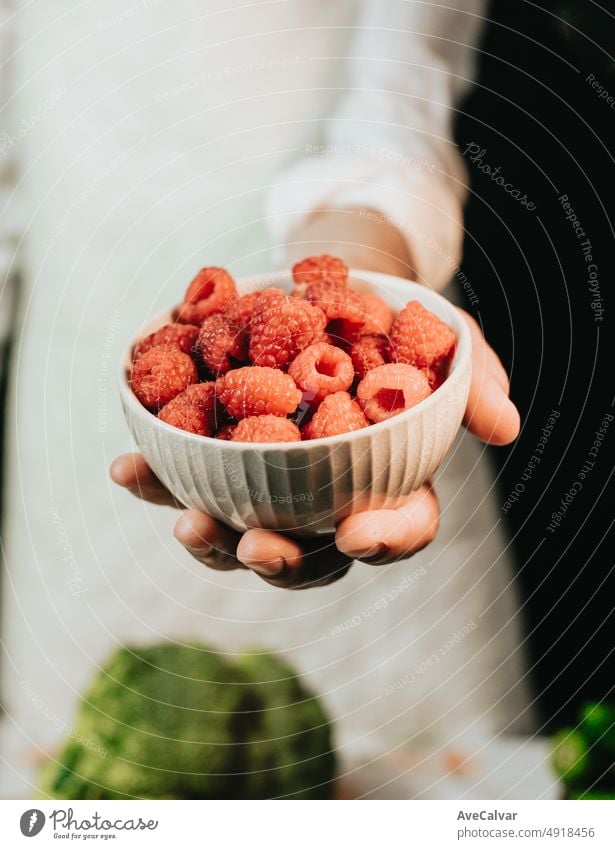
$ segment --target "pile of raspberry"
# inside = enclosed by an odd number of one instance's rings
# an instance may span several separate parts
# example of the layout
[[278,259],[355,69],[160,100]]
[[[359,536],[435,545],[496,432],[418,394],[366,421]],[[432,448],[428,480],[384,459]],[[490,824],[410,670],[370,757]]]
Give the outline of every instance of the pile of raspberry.
[[204,267],[191,282],[172,322],[140,341],[134,348],[131,384],[138,401],[167,424],[206,437],[252,443],[293,442],[337,435],[364,428],[405,411],[429,396],[445,379],[456,340],[450,327],[416,301],[410,301],[398,314],[376,294],[355,292],[348,284],[348,269],[341,259],[326,255],[304,259],[292,268],[295,290],[290,295],[275,287],[239,295],[233,278],[223,268]]

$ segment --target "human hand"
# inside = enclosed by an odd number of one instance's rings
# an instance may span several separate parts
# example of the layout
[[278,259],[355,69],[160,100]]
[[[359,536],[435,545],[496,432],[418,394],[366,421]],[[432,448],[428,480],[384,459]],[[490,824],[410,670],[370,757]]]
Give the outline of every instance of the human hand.
[[[175,525],[174,536],[195,559],[214,570],[223,571],[250,569],[273,586],[294,589],[326,585],[342,577],[355,559],[374,564],[386,563],[409,556],[427,545],[435,537],[439,513],[436,498],[429,486],[423,486],[411,495],[403,507],[393,510],[368,511],[347,518],[338,525],[335,535],[299,540],[277,532],[258,529],[251,529],[242,534],[194,508],[183,511]],[[172,495],[154,475],[140,454],[124,454],[114,460],[110,470],[112,480],[139,498],[154,504],[179,507]]]

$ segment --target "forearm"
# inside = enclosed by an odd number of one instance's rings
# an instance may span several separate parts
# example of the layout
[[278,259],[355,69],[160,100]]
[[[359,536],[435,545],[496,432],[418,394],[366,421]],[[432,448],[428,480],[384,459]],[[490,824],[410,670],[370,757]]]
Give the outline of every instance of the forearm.
[[[462,211],[466,193],[466,172],[450,129],[462,95],[471,82],[485,0],[452,0],[445,6],[428,3],[417,4],[394,0],[387,4],[372,0],[361,0],[360,15],[347,54],[348,79],[333,116],[324,121],[321,134],[313,138],[324,143],[321,155],[303,156],[277,178],[268,197],[267,216],[274,246],[287,245],[290,259],[324,251],[342,254],[351,264],[401,273],[437,290],[446,286],[460,261],[463,237]],[[379,211],[361,216],[360,209]],[[396,224],[377,223],[381,217]],[[402,245],[401,233],[409,246]]]
[[398,229],[381,212],[365,209],[330,209],[314,213],[301,228],[291,235],[285,248],[283,266],[291,265],[307,256],[329,253],[339,256],[351,267],[380,272],[412,279],[415,275],[413,264],[407,242]]

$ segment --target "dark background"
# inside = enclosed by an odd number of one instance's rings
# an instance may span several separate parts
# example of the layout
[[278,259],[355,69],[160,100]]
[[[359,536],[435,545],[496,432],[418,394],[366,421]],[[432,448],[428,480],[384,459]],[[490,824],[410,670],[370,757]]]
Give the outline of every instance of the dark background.
[[[499,470],[500,505],[519,482],[553,408],[561,412],[538,465],[524,485],[526,490],[503,518],[514,541],[534,688],[538,691],[545,731],[573,721],[579,702],[612,694],[615,681],[615,585],[613,520],[615,421],[609,426],[592,469],[553,535],[547,529],[553,512],[578,477],[605,414],[613,410],[614,380],[615,299],[612,292],[614,162],[610,152],[614,142],[615,111],[585,79],[591,73],[615,99],[615,18],[592,2],[530,4],[524,0],[500,0],[489,7],[490,22],[483,37],[478,83],[464,105],[456,131],[461,152],[473,141],[486,151],[482,160],[495,168],[537,207],[531,212],[465,158],[472,182],[472,195],[466,217],[467,235],[462,269],[480,301],[470,309],[512,373],[512,396],[520,409],[524,428],[514,447],[492,451]],[[582,248],[557,196],[566,193],[592,246],[604,311],[602,322],[596,322]]]

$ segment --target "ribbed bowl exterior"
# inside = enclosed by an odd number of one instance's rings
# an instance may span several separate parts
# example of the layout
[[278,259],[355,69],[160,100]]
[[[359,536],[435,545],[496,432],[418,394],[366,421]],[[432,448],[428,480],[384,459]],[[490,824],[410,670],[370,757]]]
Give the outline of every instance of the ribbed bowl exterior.
[[[290,531],[303,537],[331,531],[342,518],[367,509],[395,506],[431,476],[447,453],[460,426],[467,401],[471,371],[471,344],[466,324],[449,302],[423,287],[398,278],[369,272],[353,271],[353,287],[372,290],[399,311],[408,300],[417,299],[451,325],[457,336],[456,351],[448,378],[436,392],[416,407],[383,422],[352,433],[320,440],[277,445],[236,443],[196,436],[166,425],[140,405],[130,388],[128,378],[133,340],[127,349],[120,374],[120,389],[125,415],[134,440],[155,474],[184,506],[200,509],[239,530],[256,527]],[[293,282],[287,273],[238,280],[238,287],[242,292],[273,285],[290,291]],[[148,324],[147,334],[170,320],[168,311]]]

